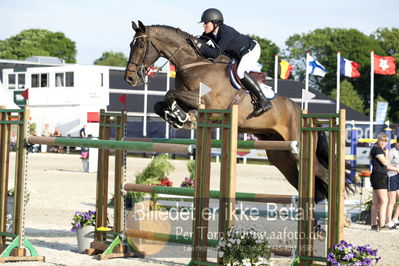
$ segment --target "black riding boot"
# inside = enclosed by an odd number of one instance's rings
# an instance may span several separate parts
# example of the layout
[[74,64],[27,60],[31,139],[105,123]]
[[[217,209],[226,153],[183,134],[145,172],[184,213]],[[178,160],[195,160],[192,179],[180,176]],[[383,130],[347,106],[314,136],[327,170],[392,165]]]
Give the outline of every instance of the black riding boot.
[[272,104],[270,100],[266,98],[258,83],[246,72],[244,72],[244,78],[240,80],[245,87],[255,96],[257,102],[255,104],[255,109],[251,115],[256,117],[262,114],[272,108]]

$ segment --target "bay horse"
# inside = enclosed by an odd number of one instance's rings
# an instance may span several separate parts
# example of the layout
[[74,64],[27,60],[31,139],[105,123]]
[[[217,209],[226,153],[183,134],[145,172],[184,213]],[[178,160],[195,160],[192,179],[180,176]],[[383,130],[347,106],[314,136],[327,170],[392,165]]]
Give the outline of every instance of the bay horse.
[[[129,85],[134,86],[141,84],[144,80],[147,71],[160,57],[164,57],[176,66],[175,90],[169,90],[165,96],[165,101],[157,103],[154,107],[156,113],[174,126],[179,126],[179,120],[184,121],[184,126],[190,128],[194,119],[192,115],[185,115],[191,110],[198,108],[199,102],[199,96],[200,82],[209,86],[212,90],[207,94],[201,97],[201,102],[209,109],[226,109],[233,102],[239,91],[231,85],[228,72],[228,65],[225,61],[221,62],[212,62],[202,56],[186,41],[193,36],[177,28],[163,25],[146,26],[139,20],[138,25],[132,21],[132,27],[135,32],[125,73],[125,80]],[[238,121],[239,131],[253,134],[260,140],[272,140],[299,141],[301,108],[294,101],[278,94],[272,101],[273,108],[258,117],[248,118],[253,109],[250,97],[246,92],[239,103],[239,116]],[[316,202],[325,199],[328,193],[327,184],[328,147],[326,136],[321,133],[318,137],[314,172],[316,177],[315,198]],[[298,158],[289,151],[267,150],[268,159],[286,178],[293,187],[298,188]],[[181,119],[176,119],[179,115]]]

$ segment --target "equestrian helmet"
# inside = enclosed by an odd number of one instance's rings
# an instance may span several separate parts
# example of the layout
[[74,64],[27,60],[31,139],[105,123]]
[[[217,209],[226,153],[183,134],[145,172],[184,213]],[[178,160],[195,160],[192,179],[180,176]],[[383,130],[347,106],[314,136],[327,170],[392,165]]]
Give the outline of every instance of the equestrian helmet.
[[212,8],[210,8],[206,10],[202,13],[201,20],[199,23],[206,23],[211,21],[214,22],[223,23],[224,21],[224,19],[222,14],[218,9]]

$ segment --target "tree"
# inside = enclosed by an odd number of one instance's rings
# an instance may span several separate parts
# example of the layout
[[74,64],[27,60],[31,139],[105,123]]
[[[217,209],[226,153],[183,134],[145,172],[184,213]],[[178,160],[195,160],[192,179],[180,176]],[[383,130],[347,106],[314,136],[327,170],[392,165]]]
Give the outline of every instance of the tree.
[[[377,84],[376,88],[378,92],[382,97],[388,101],[389,105],[389,117],[391,121],[399,122],[399,105],[397,104],[399,100],[399,71],[397,70],[396,75],[380,76],[382,75],[375,75],[375,84]],[[383,53],[382,56],[390,55],[395,57],[397,69],[399,68],[399,29],[397,28],[387,29],[389,28],[381,28],[372,34],[371,33],[371,37],[378,42],[384,51],[384,55]]]
[[296,71],[294,74],[304,79],[305,75],[306,52],[310,52],[328,71],[325,77],[321,78],[311,77],[313,82],[312,85],[317,86],[318,89],[327,94],[331,92],[336,85],[336,53],[340,50],[342,57],[358,62],[361,66],[360,70],[363,75],[358,79],[351,81],[360,95],[366,98],[368,92],[363,88],[369,87],[370,51],[373,50],[382,53],[382,49],[377,41],[372,39],[368,36],[355,29],[341,29],[326,28],[315,30],[306,34],[296,34],[290,37],[286,42],[287,48],[284,54],[289,58],[297,60],[295,67]]
[[50,56],[57,57],[63,60],[67,63],[76,63],[76,47],[74,42],[68,38],[61,32],[53,32],[42,29],[29,29],[20,32],[20,33],[5,40],[0,41],[0,58],[7,59],[24,60],[31,56]]
[[121,52],[104,52],[100,58],[95,60],[94,63],[96,65],[117,66],[126,67],[128,58]]
[[[361,113],[365,112],[364,111],[364,103],[362,99],[354,88],[352,84],[347,80],[345,80],[341,82],[340,89],[340,102],[344,104]],[[336,99],[337,97],[337,90],[333,89],[330,96]]]
[[263,66],[262,69],[263,72],[267,72],[269,76],[274,77],[274,56],[279,53],[280,50],[278,46],[274,43],[267,39],[262,38],[255,35],[249,35],[259,43],[261,50],[261,55],[259,61]]

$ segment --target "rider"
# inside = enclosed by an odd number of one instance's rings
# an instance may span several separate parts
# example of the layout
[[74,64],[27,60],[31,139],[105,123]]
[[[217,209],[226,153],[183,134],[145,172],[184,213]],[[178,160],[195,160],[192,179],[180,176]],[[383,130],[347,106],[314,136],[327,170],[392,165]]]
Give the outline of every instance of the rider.
[[[222,13],[218,9],[210,8],[203,12],[200,23],[203,23],[204,32],[200,38],[190,40],[198,49],[201,54],[207,58],[217,58],[221,53],[225,53],[230,57],[238,60],[237,74],[241,82],[256,98],[255,110],[253,111],[252,116],[258,116],[272,108],[270,100],[265,97],[259,85],[248,73],[256,64],[260,56],[261,51],[258,43],[253,39],[246,35],[241,34],[231,27],[223,23],[224,21]],[[210,39],[212,40],[217,44],[215,48],[203,44],[202,40],[206,43]]]

